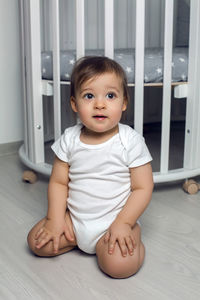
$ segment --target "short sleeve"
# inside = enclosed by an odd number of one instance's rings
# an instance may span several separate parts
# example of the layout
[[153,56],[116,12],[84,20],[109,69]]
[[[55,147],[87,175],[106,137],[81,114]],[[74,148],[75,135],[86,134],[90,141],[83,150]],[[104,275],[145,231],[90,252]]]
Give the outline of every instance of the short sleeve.
[[56,141],[55,142],[51,147],[57,157],[61,160],[65,162],[68,162],[69,158],[69,153],[68,144],[67,131],[65,131],[63,135]]
[[51,147],[54,152],[59,159],[65,162],[69,162],[70,159],[73,152],[74,146],[76,142],[76,140],[80,135],[81,129],[83,125],[80,123],[66,129],[63,134]]
[[145,143],[145,142],[144,138],[140,135],[138,134],[136,134],[131,136],[128,144],[127,151],[127,164],[129,168],[136,167],[143,165],[153,160],[150,153]]
[[145,143],[145,141],[142,135],[141,135],[128,125],[123,124],[119,123],[119,128],[120,138],[125,151],[124,152],[125,162],[127,167],[131,168],[140,166],[152,161],[152,158],[150,153]]

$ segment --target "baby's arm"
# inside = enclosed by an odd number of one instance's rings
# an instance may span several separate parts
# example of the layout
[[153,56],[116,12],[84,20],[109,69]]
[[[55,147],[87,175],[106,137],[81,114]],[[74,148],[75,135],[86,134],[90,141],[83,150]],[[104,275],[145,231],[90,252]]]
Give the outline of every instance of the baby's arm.
[[67,163],[62,161],[56,157],[55,158],[52,171],[48,187],[48,205],[47,220],[45,224],[36,234],[36,247],[40,249],[42,247],[46,244],[51,240],[53,241],[54,252],[57,253],[59,245],[60,238],[63,233],[68,240],[73,240],[73,233],[72,229],[66,223],[65,218],[67,205],[68,185],[69,178],[68,177],[68,171],[69,167]]
[[127,249],[129,253],[132,256],[135,245],[135,241],[132,232],[133,227],[148,205],[151,199],[153,188],[153,180],[151,164],[148,163],[142,166],[130,169],[131,179],[131,185],[132,191],[125,205],[111,225],[105,237],[105,242],[108,242],[108,250],[111,255],[114,251],[115,243],[118,242],[123,256],[127,256]]

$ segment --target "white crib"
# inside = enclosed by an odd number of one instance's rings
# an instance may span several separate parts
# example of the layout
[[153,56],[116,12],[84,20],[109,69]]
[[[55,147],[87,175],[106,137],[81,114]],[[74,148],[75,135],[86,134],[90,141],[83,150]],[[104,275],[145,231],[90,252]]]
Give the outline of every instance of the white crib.
[[[147,7],[147,1],[143,0],[128,0],[129,5],[135,5],[136,15],[131,18],[135,21],[135,81],[128,85],[133,88],[134,98],[134,128],[143,135],[144,119],[144,92],[145,86],[162,86],[162,117],[160,155],[159,171],[154,172],[154,183],[165,182],[178,180],[200,175],[200,91],[199,86],[200,70],[200,2],[196,0],[190,0],[190,24],[188,70],[188,78],[187,82],[172,82],[172,65],[174,0],[169,0],[161,1],[165,7],[163,27],[164,37],[164,58],[163,83],[144,83],[144,63],[145,41],[145,4]],[[50,24],[52,33],[53,69],[53,80],[43,80],[41,72],[41,0],[21,0],[20,2],[22,37],[22,58],[24,74],[23,78],[24,98],[24,108],[25,128],[24,145],[20,148],[19,153],[21,159],[29,168],[46,175],[50,175],[52,165],[45,160],[45,145],[47,140],[52,140],[56,139],[60,136],[62,131],[61,124],[61,87],[71,84],[69,81],[61,82],[60,75],[60,45],[59,0],[51,0],[52,23]],[[171,95],[173,89],[175,99],[179,98],[186,102],[184,149],[183,165],[177,169],[169,169],[170,126],[171,116]],[[104,54],[110,58],[114,58],[114,4],[115,0],[104,0],[104,39],[105,45],[104,50]],[[76,20],[76,59],[85,55],[85,15],[84,10],[85,4],[85,0],[76,0]],[[44,111],[44,96],[48,96],[45,99],[45,106],[48,106],[49,96],[53,96],[53,129],[44,128],[44,119],[48,117],[48,109]],[[46,138],[45,130],[49,131]]]

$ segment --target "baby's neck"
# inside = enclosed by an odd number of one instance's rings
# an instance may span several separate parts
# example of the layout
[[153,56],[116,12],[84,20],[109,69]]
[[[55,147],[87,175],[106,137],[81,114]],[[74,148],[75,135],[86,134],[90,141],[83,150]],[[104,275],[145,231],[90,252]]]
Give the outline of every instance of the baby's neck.
[[83,127],[81,131],[80,138],[81,142],[88,144],[95,145],[103,143],[107,141],[119,132],[118,124],[116,127],[112,128],[112,129],[105,132],[97,132],[90,130],[84,126]]

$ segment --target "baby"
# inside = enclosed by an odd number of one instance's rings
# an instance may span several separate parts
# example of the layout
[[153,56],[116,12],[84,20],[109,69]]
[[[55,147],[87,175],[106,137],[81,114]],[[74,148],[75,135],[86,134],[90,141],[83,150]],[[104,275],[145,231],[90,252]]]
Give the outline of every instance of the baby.
[[66,129],[63,135],[53,144],[52,149],[56,153],[48,188],[48,207],[47,216],[36,224],[28,234],[28,243],[30,248],[37,256],[55,256],[69,251],[78,246],[83,251],[90,254],[96,254],[100,269],[105,273],[114,278],[126,278],[136,273],[143,263],[145,252],[144,246],[141,240],[141,232],[138,220],[150,202],[153,186],[152,168],[150,162],[152,158],[145,144],[143,137],[130,127],[120,123],[122,112],[126,110],[129,99],[126,76],[121,66],[114,61],[106,57],[84,57],[77,61],[73,70],[71,78],[71,108],[77,113],[81,123]]

